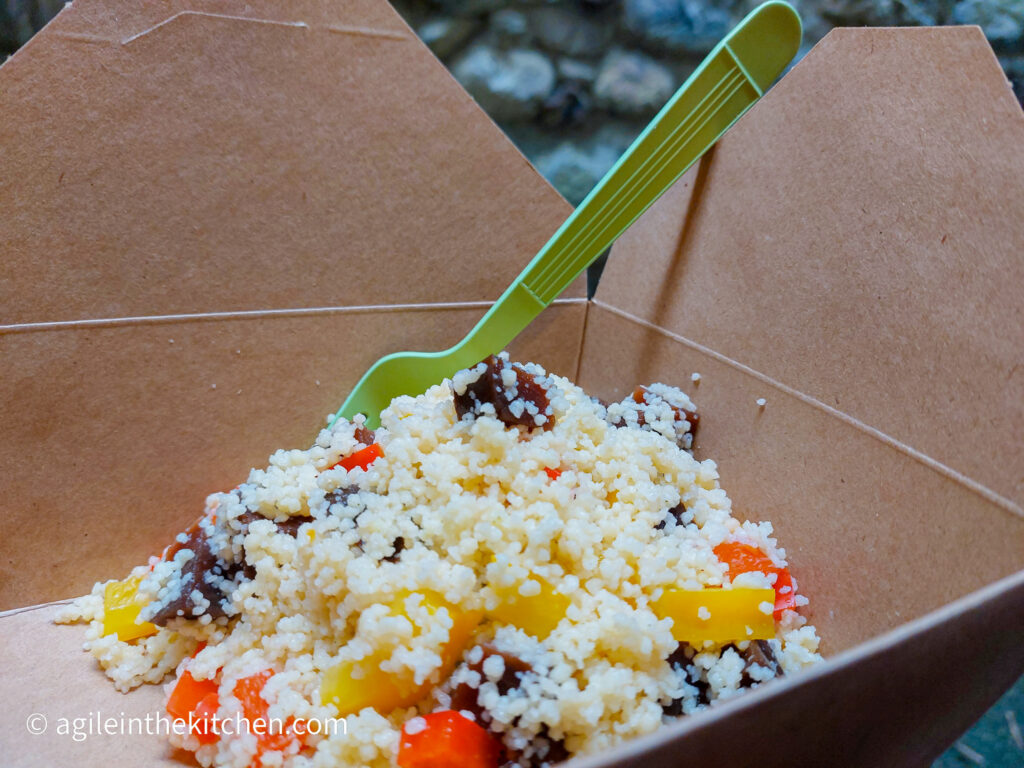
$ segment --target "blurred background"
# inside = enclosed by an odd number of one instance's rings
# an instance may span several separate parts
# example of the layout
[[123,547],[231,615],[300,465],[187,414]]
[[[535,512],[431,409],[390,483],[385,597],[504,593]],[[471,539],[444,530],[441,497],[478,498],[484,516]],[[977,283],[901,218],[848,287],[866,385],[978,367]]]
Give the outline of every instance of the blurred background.
[[[573,204],[580,202],[649,120],[730,27],[756,5],[760,0],[391,0],[403,17],[541,172]],[[790,0],[804,20],[804,53],[833,27],[978,24],[989,40],[1018,100],[1024,103],[1024,0]],[[1024,768],[1024,677],[936,763],[932,768]],[[0,0],[0,62],[15,51],[65,5],[61,0]]]
[[[542,173],[573,204],[580,202],[647,122],[730,27],[758,4],[759,0],[392,0],[393,4],[426,43]],[[834,26],[869,26],[979,24],[995,50],[1018,99],[1024,102],[1024,0],[790,0],[804,18],[804,53]],[[15,50],[65,5],[61,0],[0,0],[0,60]]]
[[[544,175],[570,202],[579,203],[648,121],[731,26],[758,4],[759,0],[421,0],[391,0],[415,30]],[[979,24],[992,45],[1020,100],[1024,101],[1024,0],[790,0],[802,16],[805,32],[803,54],[834,26]]]

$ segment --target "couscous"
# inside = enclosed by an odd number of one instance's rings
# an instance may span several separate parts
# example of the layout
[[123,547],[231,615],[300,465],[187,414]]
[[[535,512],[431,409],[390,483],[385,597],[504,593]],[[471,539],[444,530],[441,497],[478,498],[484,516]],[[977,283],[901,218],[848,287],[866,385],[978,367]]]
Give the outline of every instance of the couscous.
[[120,690],[165,683],[168,713],[188,724],[169,738],[205,766],[311,768],[459,765],[474,768],[543,766],[602,750],[818,660],[818,637],[797,611],[807,600],[799,594],[769,524],[735,520],[712,461],[697,461],[690,452],[699,420],[691,399],[674,387],[654,383],[613,404],[600,403],[569,381],[503,355],[492,357],[416,397],[395,398],[374,432],[359,421],[338,420],[323,430],[308,450],[280,450],[235,489],[209,496],[202,519],[123,581],[101,583],[67,609],[62,621],[88,620],[86,647]]

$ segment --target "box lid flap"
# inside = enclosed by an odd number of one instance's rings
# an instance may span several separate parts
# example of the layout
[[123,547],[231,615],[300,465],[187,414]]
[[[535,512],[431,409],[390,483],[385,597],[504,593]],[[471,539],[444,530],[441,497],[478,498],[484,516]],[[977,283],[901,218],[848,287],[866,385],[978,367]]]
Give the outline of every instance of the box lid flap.
[[[255,310],[494,300],[567,214],[570,207],[549,187],[386,3],[372,0],[343,3],[77,0],[0,69],[0,146],[4,146],[4,173],[0,185],[6,264],[0,287],[1,325]],[[582,282],[570,294],[583,296]]]
[[772,388],[781,388],[860,426],[1019,515],[1024,501],[1024,346],[1024,117],[990,48],[976,27],[925,29],[836,29],[736,125],[713,151],[617,242],[596,297],[597,302],[658,328],[761,377],[769,402]]

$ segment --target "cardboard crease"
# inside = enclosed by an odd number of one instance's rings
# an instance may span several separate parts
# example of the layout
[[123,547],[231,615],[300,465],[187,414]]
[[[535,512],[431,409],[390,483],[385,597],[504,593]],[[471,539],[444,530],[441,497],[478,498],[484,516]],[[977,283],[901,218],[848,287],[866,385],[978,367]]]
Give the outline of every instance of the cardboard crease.
[[[172,325],[193,322],[246,319],[268,319],[290,317],[348,314],[420,312],[441,311],[465,309],[489,309],[493,303],[485,301],[467,301],[463,302],[443,302],[353,306],[276,309],[227,312],[215,312],[111,318],[104,318],[0,325],[0,335],[15,333],[68,330],[103,327],[114,327],[134,325]],[[560,306],[576,304],[587,305],[587,299],[570,297],[555,299],[550,306]]]
[[322,29],[334,33],[396,41],[409,41],[408,35],[393,30],[383,30],[365,27],[330,24],[321,26],[312,25],[302,21],[288,21],[239,16],[202,11],[187,10],[178,12],[147,28],[121,39],[114,39],[71,32],[53,31],[51,35],[65,39],[78,41],[127,45],[145,36],[155,33],[165,26],[181,18],[191,16],[245,23],[263,24],[301,29]]
[[58,600],[32,605],[1,611],[0,612],[0,620],[22,614],[40,610],[51,607],[67,605],[71,604],[76,598],[67,598],[69,599]]
[[305,29],[309,27],[305,22],[297,21],[282,21],[214,13],[203,11],[195,11],[187,10],[176,13],[152,26],[120,40],[121,45],[127,45],[136,40],[153,33],[181,18],[189,16],[203,17],[238,22],[264,24]]

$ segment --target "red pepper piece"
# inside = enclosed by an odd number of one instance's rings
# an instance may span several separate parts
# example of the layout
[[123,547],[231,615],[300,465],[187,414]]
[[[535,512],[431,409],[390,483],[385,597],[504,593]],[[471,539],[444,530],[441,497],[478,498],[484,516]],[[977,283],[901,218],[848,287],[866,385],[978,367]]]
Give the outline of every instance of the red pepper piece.
[[169,696],[166,709],[171,717],[188,722],[191,715],[192,732],[203,745],[215,742],[220,737],[211,726],[211,719],[219,707],[218,684],[214,679],[195,680],[189,671],[185,670]]
[[558,479],[562,473],[562,469],[545,468],[544,471],[553,482]]
[[330,467],[330,469],[340,466],[346,470],[350,470],[356,467],[366,470],[371,464],[379,458],[383,457],[384,453],[382,448],[378,443],[374,443],[340,460]]
[[409,733],[407,724],[403,727],[398,756],[398,765],[402,768],[450,768],[455,765],[461,768],[497,768],[503,751],[500,743],[484,728],[455,711],[447,710],[422,716],[427,725],[414,733]]
[[791,575],[787,569],[783,568],[775,568],[774,571],[777,575],[777,579],[774,586],[776,592],[775,611],[776,621],[781,618],[782,611],[787,610],[794,610],[796,607],[796,592],[793,586]]
[[755,571],[777,575],[774,587],[776,595],[774,614],[776,621],[780,620],[784,610],[796,608],[796,594],[789,569],[775,566],[771,559],[759,549],[750,545],[737,542],[725,542],[713,548],[714,553],[719,560],[727,565],[731,578],[743,573]]

